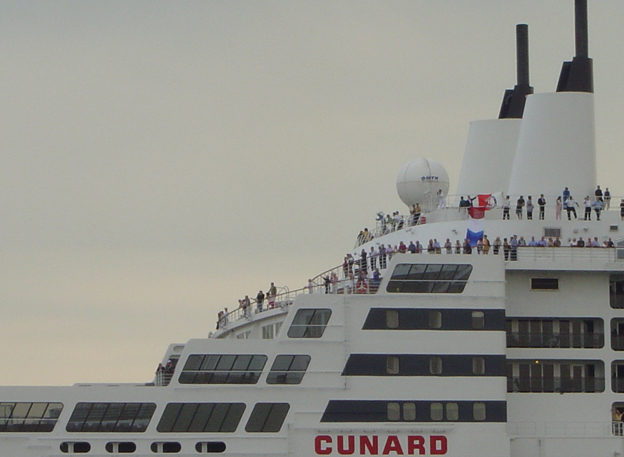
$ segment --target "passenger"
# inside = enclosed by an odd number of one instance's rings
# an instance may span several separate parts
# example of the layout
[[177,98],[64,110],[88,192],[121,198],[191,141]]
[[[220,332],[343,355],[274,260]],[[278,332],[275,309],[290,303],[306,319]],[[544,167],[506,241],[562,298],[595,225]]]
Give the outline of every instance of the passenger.
[[525,205],[525,201],[522,195],[518,198],[516,205],[516,212],[518,219],[520,219],[521,221],[522,217],[523,208]]
[[432,254],[435,253],[435,249],[432,238],[431,240],[430,238],[427,249],[428,254]]
[[624,199],[621,199],[620,208],[621,220],[624,220]]
[[543,235],[540,240],[537,243],[539,247],[547,247],[548,244]]
[[577,202],[575,201],[571,195],[569,195],[569,196],[565,202],[568,218],[568,220],[571,220],[571,213],[575,214],[574,215],[574,218],[577,219],[577,215],[575,206],[577,207],[579,206]]
[[596,199],[592,204],[594,210],[596,214],[597,221],[600,221],[600,217],[602,208],[602,201],[598,199]]
[[493,245],[493,253],[494,255],[498,255],[502,244],[501,241],[500,237],[496,237],[496,238]]
[[567,201],[570,197],[571,195],[569,190],[568,187],[565,187],[563,193],[562,192],[563,198],[563,204],[566,205]]
[[534,207],[533,201],[531,196],[528,196],[527,203],[526,202],[527,214],[527,220],[532,220],[532,215]]
[[313,293],[313,288],[314,286],[311,279],[308,279],[308,282],[305,288],[308,289],[308,293],[311,294]]
[[595,189],[595,194],[596,200],[599,200],[602,204],[603,198],[603,193],[599,185],[598,184],[596,191]]
[[463,247],[463,253],[466,254],[472,254],[472,246],[470,245],[470,241],[467,239],[465,239]]
[[403,242],[402,241],[399,243],[398,252],[403,254],[406,253],[407,249],[407,248]]
[[269,309],[273,309],[275,305],[275,300],[277,293],[277,289],[273,282],[271,282],[271,284],[267,294],[268,303],[268,307]]
[[249,298],[248,295],[245,295],[245,297],[242,301],[242,305],[243,313],[245,317],[250,317],[250,309],[251,303]]
[[586,196],[584,200],[584,206],[585,210],[584,215],[584,220],[588,220],[591,221],[591,216],[592,204],[590,200],[589,196]]
[[[518,241],[518,246],[522,247],[526,247],[527,244],[522,235]],[[514,238],[516,238],[515,236],[514,234]]]
[[417,239],[416,244],[416,253],[418,254],[422,253],[423,249],[423,248],[419,241]]
[[386,250],[386,252],[388,255],[388,260],[391,260],[394,252],[394,248],[389,244]]
[[359,266],[361,271],[363,271],[366,273],[368,270],[367,257],[367,253],[365,249],[362,249],[360,256],[360,264]]
[[441,254],[441,246],[439,242],[434,237],[434,241],[433,243],[434,249],[436,254]]
[[554,247],[561,247],[561,241],[559,236],[558,235],[554,241]]
[[462,248],[461,244],[459,240],[456,240],[455,249],[455,254],[460,254],[462,249]]
[[332,286],[332,293],[337,293],[338,275],[334,272],[332,272],[330,276],[330,278]]
[[503,220],[507,219],[508,221],[510,218],[509,214],[510,208],[510,199],[509,195],[507,195],[503,203]]
[[577,242],[576,245],[576,247],[585,247],[585,243],[582,237],[580,237]]
[[477,246],[476,244],[477,250],[477,254],[481,254],[483,249],[483,239],[481,238],[480,237],[477,241]]
[[489,254],[490,246],[490,242],[487,236],[488,235],[484,235],[483,240],[483,253],[484,255],[488,255]]
[[265,296],[261,289],[256,296],[257,308],[257,313],[259,313],[263,311],[263,305],[265,297]]
[[547,247],[555,247],[554,240],[553,241],[552,237],[549,237],[547,245]]
[[539,208],[539,218],[540,220],[544,220],[545,214],[545,209],[546,201],[543,194],[540,194],[540,198],[537,201]]
[[452,253],[452,243],[451,243],[449,238],[447,238],[445,242],[444,247],[447,255]]
[[603,209],[605,210],[609,210],[610,206],[611,196],[608,186],[605,190],[604,195],[604,204]]
[[556,201],[556,207],[555,218],[556,220],[560,220],[563,207],[562,199],[561,196],[559,196]]
[[377,263],[378,253],[373,245],[370,250],[369,256],[371,268],[371,270],[373,270],[377,267]]
[[537,247],[537,240],[536,242],[535,237],[531,237],[531,239],[528,244],[529,247]]
[[408,247],[408,249],[410,253],[415,254],[417,250],[416,246],[413,241],[410,241],[410,243]]
[[329,294],[331,290],[331,281],[329,276],[324,276],[326,277],[323,277],[325,289],[325,294]]
[[440,189],[437,194],[438,198],[438,209],[445,209],[446,207],[446,199],[442,190]]
[[382,244],[379,249],[380,267],[381,269],[385,269],[386,267],[386,249],[384,244]]
[[[614,243],[610,237],[606,243],[606,247],[613,248],[615,247]],[[608,188],[607,189],[608,191]]]
[[517,260],[517,256],[518,240],[516,235],[514,235],[511,240],[510,243],[511,248],[510,255],[510,259],[511,261],[515,261]]

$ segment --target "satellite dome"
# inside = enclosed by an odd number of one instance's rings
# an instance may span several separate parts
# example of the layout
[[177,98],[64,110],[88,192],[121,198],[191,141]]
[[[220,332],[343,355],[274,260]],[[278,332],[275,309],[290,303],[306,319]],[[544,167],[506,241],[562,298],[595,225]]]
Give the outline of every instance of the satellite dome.
[[409,207],[418,203],[425,209],[431,210],[438,205],[438,199],[437,194],[440,189],[446,197],[449,189],[449,180],[448,173],[442,165],[435,161],[425,158],[419,158],[411,161],[405,164],[398,173],[397,180],[397,191],[401,200]]

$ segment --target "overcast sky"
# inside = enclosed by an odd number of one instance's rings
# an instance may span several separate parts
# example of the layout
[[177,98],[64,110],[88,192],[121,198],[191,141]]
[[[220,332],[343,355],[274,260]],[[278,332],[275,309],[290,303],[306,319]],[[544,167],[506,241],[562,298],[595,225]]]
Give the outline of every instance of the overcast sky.
[[[454,191],[470,121],[497,117],[504,90],[515,85],[515,24],[529,23],[531,83],[537,92],[554,92],[562,62],[573,57],[573,0],[247,1],[18,1],[0,1],[0,192],[0,325],[0,384],[26,385],[149,381],[168,344],[206,336],[214,327],[217,311],[274,283],[298,289],[312,276],[340,263],[361,229],[372,224],[376,211],[404,210],[395,189],[396,174],[407,161],[426,156],[445,165]],[[594,58],[597,120],[598,183],[622,195],[624,70],[624,3],[620,0],[589,0],[590,56]]]

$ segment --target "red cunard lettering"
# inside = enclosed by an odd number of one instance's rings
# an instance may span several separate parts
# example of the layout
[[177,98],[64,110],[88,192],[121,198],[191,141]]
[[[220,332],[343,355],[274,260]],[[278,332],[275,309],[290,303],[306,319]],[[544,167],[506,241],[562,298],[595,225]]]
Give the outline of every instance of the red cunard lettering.
[[430,453],[433,455],[442,455],[447,453],[447,438],[444,436],[436,436],[432,435],[430,438]]
[[[433,435],[429,436],[429,445],[427,450],[426,445],[427,442],[425,437],[420,435],[409,435],[403,445],[399,436],[395,435],[390,435],[386,437],[381,454],[379,452],[379,435],[361,435],[357,437],[354,435],[338,435],[336,438],[336,447],[333,446],[334,442],[332,436],[328,435],[317,435],[314,441],[314,447],[316,455],[332,455],[335,451],[339,455],[370,455],[375,456],[379,455],[405,455],[405,451],[408,455],[445,455],[448,451],[448,441],[445,435]],[[356,444],[356,438],[359,438],[359,448]]]

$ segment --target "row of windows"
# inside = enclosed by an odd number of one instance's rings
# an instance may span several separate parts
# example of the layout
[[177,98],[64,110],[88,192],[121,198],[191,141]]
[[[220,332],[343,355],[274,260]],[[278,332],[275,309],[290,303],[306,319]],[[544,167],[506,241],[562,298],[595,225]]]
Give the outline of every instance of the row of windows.
[[386,422],[390,421],[419,422],[506,422],[506,401],[484,401],[480,402],[468,401],[387,401],[331,400],[328,405],[320,422]]
[[84,402],[77,404],[72,414],[66,427],[67,432],[144,432],[147,428],[156,408],[156,403],[88,403]]
[[[168,403],[157,427],[158,432],[167,433],[210,432],[232,433],[236,431],[246,407],[245,403]],[[288,403],[257,403],[254,407],[245,427],[246,431],[251,433],[260,432],[274,433],[279,432],[285,419],[290,407]]]
[[[61,453],[76,454],[82,454],[91,452],[91,444],[88,442],[63,442],[60,446]],[[177,442],[152,442],[149,449],[154,453],[158,454],[167,453],[179,453],[182,449],[181,443]],[[105,444],[105,448],[108,453],[120,454],[121,453],[136,453],[137,447],[134,442],[109,442]],[[226,446],[224,442],[216,441],[211,442],[197,442],[194,449],[199,453],[222,453],[226,451]]]
[[63,408],[63,403],[30,402],[0,402],[0,432],[51,432],[54,428]]
[[[240,355],[228,354],[224,355],[214,354],[192,354],[188,358],[178,380],[182,384],[257,384],[267,360],[267,355]],[[311,360],[309,355],[277,355],[266,380],[267,384],[300,384]]]
[[429,376],[433,375],[440,376],[505,376],[505,355],[426,355],[404,354],[398,355],[376,354],[353,354],[350,355],[342,375],[347,376]]
[[600,318],[509,318],[506,323],[507,339],[507,348],[600,348],[604,347],[604,322]]
[[507,360],[507,392],[556,393],[587,393],[604,392],[605,388],[604,369],[604,363],[599,360]]
[[295,315],[287,334],[289,338],[321,338],[327,325],[332,313],[330,309],[299,309]]
[[439,309],[407,308],[392,309],[383,308],[371,308],[363,326],[363,330],[433,330],[505,330],[505,310]]
[[472,271],[472,265],[466,264],[457,265],[455,264],[398,264],[395,268],[386,289],[390,293],[448,293],[457,294],[463,292]]

